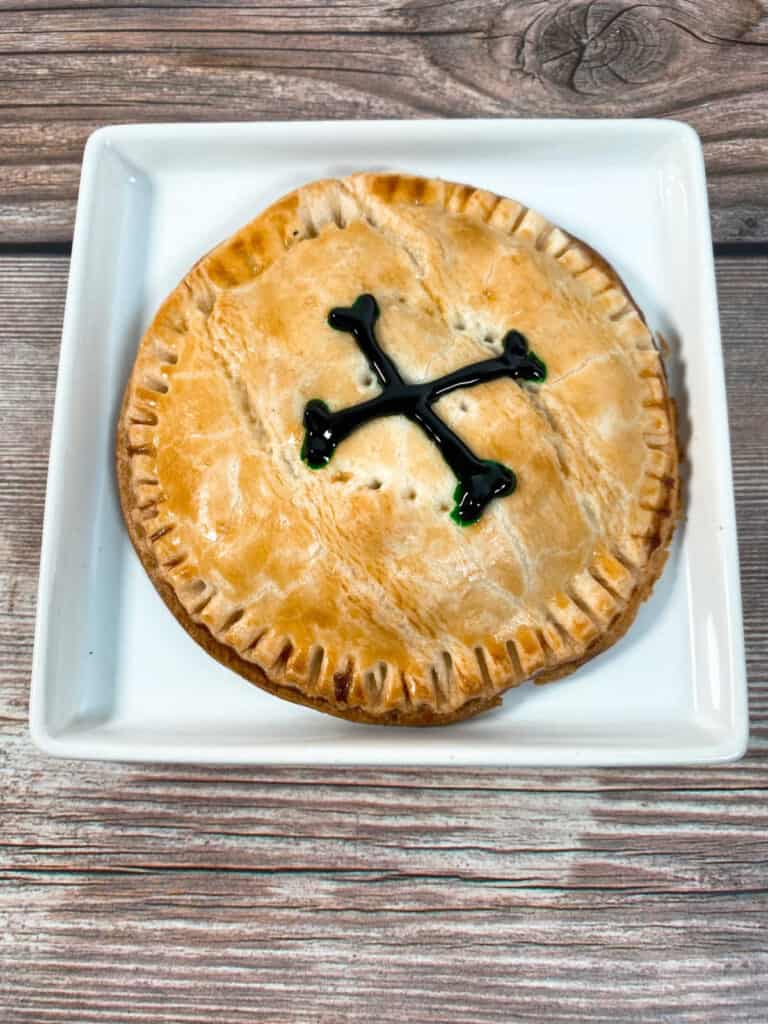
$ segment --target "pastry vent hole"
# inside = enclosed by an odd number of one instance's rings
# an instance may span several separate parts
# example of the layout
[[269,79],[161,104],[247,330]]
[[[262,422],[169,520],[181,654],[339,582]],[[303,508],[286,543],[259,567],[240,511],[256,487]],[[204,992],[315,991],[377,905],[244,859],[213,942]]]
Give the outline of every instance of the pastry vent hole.
[[315,686],[319,679],[325,655],[325,648],[321,645],[316,645],[311,649],[308,673],[308,681],[310,686]]
[[526,677],[517,651],[516,646],[513,640],[506,641],[507,652],[513,668],[513,673],[518,680]]
[[299,232],[296,237],[302,239],[317,239],[317,226],[314,221],[312,210],[313,203],[300,207],[297,228]]
[[370,388],[374,383],[374,378],[371,373],[366,373],[361,376],[360,381],[361,385],[366,388]]
[[379,490],[383,485],[383,481],[377,478],[373,478],[368,484],[368,489],[373,490]]
[[439,659],[442,664],[442,672],[438,666],[434,665],[430,666],[430,675],[439,701],[447,701],[450,690],[453,668],[453,662],[450,653],[446,650],[442,650],[439,655]]
[[466,324],[465,320],[461,317],[457,317],[454,321],[454,328],[459,331],[464,331],[466,328]]
[[548,622],[558,633],[567,649],[571,648],[573,644],[573,641],[570,635],[558,620],[551,616],[548,616]]
[[619,310],[608,317],[611,322],[617,323],[624,319],[633,312],[632,306],[628,303]]
[[662,470],[652,467],[647,469],[645,474],[648,479],[659,481],[664,485],[671,488],[674,483],[674,481],[667,471]]
[[539,251],[545,250],[549,237],[555,229],[554,225],[548,224],[539,234],[534,247]]
[[528,207],[522,206],[510,229],[510,233],[512,234],[516,233],[520,226],[523,220],[528,212]]
[[567,263],[568,261],[569,254],[573,253],[577,254],[581,252],[581,248],[579,244],[572,239],[571,238],[568,245],[560,251],[556,258],[561,263]]
[[441,653],[441,657],[443,664],[445,678],[448,683],[452,680],[453,674],[453,660],[452,656],[448,650],[443,650]]
[[229,616],[222,625],[221,630],[226,633],[228,631],[241,620],[245,612],[244,608],[237,608]]
[[448,501],[443,500],[438,503],[438,510],[441,512],[446,512],[450,511],[451,506]]
[[604,577],[595,567],[591,567],[588,571],[590,576],[613,597],[623,604],[625,604],[625,601],[615,588],[614,590],[614,585]]
[[481,215],[481,219],[486,222],[490,222],[493,218],[499,205],[502,201],[503,197],[497,195],[494,197],[494,201]]
[[469,186],[464,186],[461,197],[460,202],[461,209],[460,210],[461,213],[466,213],[468,207],[473,200],[482,198],[482,190],[476,189]]
[[555,259],[559,259],[572,243],[572,240],[560,229],[560,236],[553,245],[551,239],[555,228],[548,234],[546,245],[550,255]]
[[350,660],[344,670],[333,673],[334,693],[335,700],[339,703],[346,703],[348,698],[349,692],[353,677],[353,662]]
[[601,625],[594,613],[586,602],[571,588],[566,590],[568,596],[579,609],[593,624],[596,628],[600,629]]
[[135,481],[136,485],[155,486],[159,486],[159,480],[155,478],[151,477],[138,477]]
[[163,568],[170,571],[182,565],[187,559],[187,554],[182,553],[162,563]]
[[409,705],[411,704],[411,696],[407,681],[406,673],[401,669],[399,674],[400,678],[400,683],[403,696],[405,703]]
[[214,589],[211,589],[196,606],[192,608],[191,613],[193,615],[201,615],[213,599],[216,593]]
[[437,670],[434,665],[429,667],[430,677],[434,690],[436,696],[436,700],[438,704],[444,701],[446,697],[442,683]]
[[204,580],[198,578],[187,583],[180,588],[183,592],[192,597],[202,594],[206,589],[206,584]]
[[155,413],[148,411],[142,411],[136,414],[135,414],[130,417],[130,423],[135,425],[146,426],[156,426],[159,422],[158,417]]
[[541,629],[536,629],[535,632],[547,660],[549,662],[555,657],[555,653],[549,643],[543,630]]
[[369,670],[364,673],[364,686],[367,692],[370,694],[378,696],[380,692],[380,685],[378,680],[374,671]]
[[345,483],[352,479],[352,474],[348,472],[344,471],[335,471],[331,477],[331,483]]
[[644,437],[644,442],[648,448],[654,450],[667,451],[669,446],[668,440],[657,435],[645,434]]
[[170,533],[174,529],[173,525],[165,525],[150,535],[149,539],[151,543],[155,543],[162,538]]
[[447,199],[447,205],[451,208],[452,212],[461,213],[468,200],[464,194],[465,186],[458,184],[449,188]]
[[160,362],[172,365],[176,365],[179,358],[177,354],[171,350],[161,345],[157,344],[155,347],[155,352]]
[[462,413],[467,413],[469,410],[469,406],[466,400],[462,399],[459,403],[459,408]]
[[403,496],[406,500],[411,501],[415,501],[417,494],[416,490],[412,487],[407,487],[403,492]]
[[498,340],[490,333],[486,333],[482,339],[482,343],[494,349],[498,347]]
[[642,510],[656,513],[660,515],[664,514],[668,514],[670,510],[667,499],[668,493],[666,491],[661,500],[661,504],[657,505],[646,502],[640,502],[639,506]]
[[145,387],[150,390],[160,394],[166,394],[169,389],[168,383],[160,377],[152,375],[145,376],[144,383]]
[[268,631],[266,627],[259,629],[241,652],[244,655],[248,654],[254,651]]
[[273,669],[284,669],[288,662],[294,650],[294,644],[289,638],[283,645],[273,665]]
[[484,686],[491,688],[493,687],[491,676],[488,668],[486,652],[484,648],[478,645],[474,647],[474,652],[480,673]]
[[340,229],[344,229],[346,225],[341,207],[341,198],[338,189],[333,188],[331,191],[328,202],[330,217],[333,224]]

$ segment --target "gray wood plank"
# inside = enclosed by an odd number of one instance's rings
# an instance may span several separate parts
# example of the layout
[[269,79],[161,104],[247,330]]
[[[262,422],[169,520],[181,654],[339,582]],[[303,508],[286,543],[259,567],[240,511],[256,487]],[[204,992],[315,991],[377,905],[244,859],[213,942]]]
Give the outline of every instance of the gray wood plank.
[[62,256],[0,257],[0,758],[0,1020],[12,1022],[266,1022],[419,1021],[479,1024],[486,1021],[760,1023],[768,1019],[768,875],[765,854],[768,829],[768,635],[763,622],[766,592],[768,383],[761,370],[768,310],[768,257],[720,259],[718,273],[729,392],[753,725],[750,755],[741,764],[682,770],[504,771],[221,768],[109,765],[47,761],[33,750],[26,734],[27,699],[44,484],[67,262]]
[[65,240],[71,236],[82,148],[90,131],[106,123],[158,121],[490,116],[673,117],[690,122],[704,138],[715,238],[721,241],[768,240],[768,134],[765,129],[768,62],[768,23],[765,2],[701,0],[566,2],[562,0],[458,0],[451,2],[393,0],[389,5],[334,1],[267,4],[217,2],[108,3],[1,0],[0,13],[0,242]]

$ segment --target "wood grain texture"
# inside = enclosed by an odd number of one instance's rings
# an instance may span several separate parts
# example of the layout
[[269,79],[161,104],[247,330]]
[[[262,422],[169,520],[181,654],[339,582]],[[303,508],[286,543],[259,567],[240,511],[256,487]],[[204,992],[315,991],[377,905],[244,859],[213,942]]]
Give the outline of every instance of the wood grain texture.
[[43,493],[67,263],[65,257],[0,257],[0,767],[0,1019],[4,1024],[241,1023],[339,1024],[343,1022],[551,1022],[761,1024],[768,1018],[768,867],[768,632],[765,627],[768,481],[766,474],[768,380],[763,371],[768,300],[768,257],[721,259],[718,270],[731,416],[753,728],[749,757],[740,764],[688,770],[536,771],[217,769],[51,762],[33,751],[25,729]]
[[721,241],[768,240],[768,133],[766,123],[768,68],[768,3],[764,0],[654,0],[642,3],[617,0],[396,0],[390,3],[294,0],[290,3],[211,2],[36,2],[32,0],[0,0],[0,242],[65,240],[71,236],[82,148],[89,133],[104,123],[157,121],[490,116],[615,116],[674,117],[690,122],[704,138],[715,238]]

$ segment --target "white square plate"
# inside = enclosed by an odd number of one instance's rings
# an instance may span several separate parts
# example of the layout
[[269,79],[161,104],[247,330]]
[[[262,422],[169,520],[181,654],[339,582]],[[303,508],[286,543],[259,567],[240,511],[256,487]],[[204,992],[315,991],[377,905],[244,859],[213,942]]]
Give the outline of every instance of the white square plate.
[[[43,540],[31,704],[31,736],[44,751],[60,756],[212,762],[512,765],[663,764],[733,759],[745,751],[748,728],[739,578],[722,357],[702,153],[696,133],[683,124],[661,121],[551,121],[481,120],[132,126],[101,129],[91,137],[85,152],[59,369]],[[138,341],[160,302],[197,258],[289,189],[313,178],[385,167],[472,183],[521,200],[601,251],[616,266],[650,321],[671,345],[671,384],[678,399],[689,459],[685,515],[662,579],[627,636],[568,680],[544,688],[526,684],[506,697],[503,708],[471,722],[433,730],[398,730],[347,723],[274,699],[220,666],[192,641],[163,606],[132,549],[120,517],[113,468],[114,430],[121,396]]]

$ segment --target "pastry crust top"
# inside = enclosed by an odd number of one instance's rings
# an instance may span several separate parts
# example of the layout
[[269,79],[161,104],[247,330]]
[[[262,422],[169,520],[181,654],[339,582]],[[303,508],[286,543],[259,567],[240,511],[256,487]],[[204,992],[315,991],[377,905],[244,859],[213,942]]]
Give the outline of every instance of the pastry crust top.
[[[560,676],[602,649],[625,630],[660,572],[678,509],[678,461],[673,414],[662,363],[647,327],[617,276],[595,253],[519,203],[468,186],[395,174],[363,174],[311,183],[284,197],[199,262],[165,301],[140,344],[117,435],[121,497],[130,532],[156,584],[183,624],[242,674],[280,694],[347,717],[417,723],[455,719],[492,705],[503,690],[528,678]],[[433,408],[478,456],[513,468],[519,480],[514,494],[492,501],[477,524],[461,528],[449,516],[456,479],[438,450],[416,425],[401,415],[375,419],[342,441],[327,468],[313,472],[301,460],[303,408],[315,397],[337,410],[374,396],[380,389],[354,340],[326,323],[331,307],[350,306],[360,293],[374,294],[380,309],[375,335],[409,382],[427,381],[497,353],[508,330],[518,330],[549,369],[542,386],[502,378],[444,396]]]

